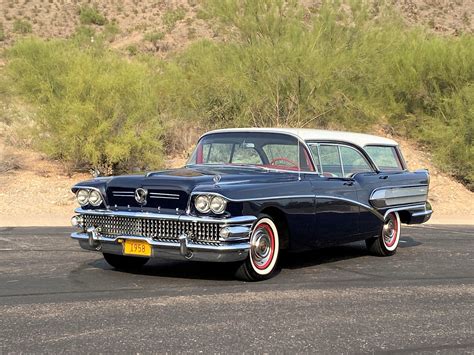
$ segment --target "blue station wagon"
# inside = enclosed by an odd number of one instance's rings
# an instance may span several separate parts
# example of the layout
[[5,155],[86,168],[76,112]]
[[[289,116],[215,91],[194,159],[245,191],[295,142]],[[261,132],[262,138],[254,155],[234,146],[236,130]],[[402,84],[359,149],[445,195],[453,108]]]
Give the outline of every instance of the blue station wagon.
[[401,224],[417,224],[426,222],[433,213],[427,199],[430,176],[427,170],[408,171],[398,144],[393,140],[371,135],[335,131],[300,129],[249,128],[215,130],[202,135],[185,168],[149,172],[144,175],[133,175],[97,178],[79,183],[72,188],[80,205],[71,221],[78,230],[70,235],[85,249],[102,253],[106,261],[115,268],[129,270],[140,268],[151,258],[158,258],[235,263],[236,277],[250,281],[267,279],[275,275],[282,250],[300,251],[364,240],[370,253],[380,256],[394,255],[399,244]]

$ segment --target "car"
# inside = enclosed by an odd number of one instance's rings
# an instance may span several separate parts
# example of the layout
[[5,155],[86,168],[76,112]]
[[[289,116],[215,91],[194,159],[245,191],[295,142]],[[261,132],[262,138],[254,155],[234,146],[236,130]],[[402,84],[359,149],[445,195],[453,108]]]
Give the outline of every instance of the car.
[[139,175],[99,177],[76,184],[72,189],[80,206],[70,221],[78,230],[71,235],[84,249],[102,253],[106,261],[113,267],[124,270],[136,270],[152,258],[234,263],[236,278],[251,281],[266,280],[278,272],[278,261],[283,251],[303,251],[364,240],[370,253],[379,256],[389,256],[395,253],[399,244],[401,224],[418,224],[426,222],[432,214],[432,208],[427,200],[430,177],[427,170],[409,171],[399,146],[394,140],[366,134],[312,129],[260,128],[240,128],[210,131],[202,136],[184,168],[149,172]]

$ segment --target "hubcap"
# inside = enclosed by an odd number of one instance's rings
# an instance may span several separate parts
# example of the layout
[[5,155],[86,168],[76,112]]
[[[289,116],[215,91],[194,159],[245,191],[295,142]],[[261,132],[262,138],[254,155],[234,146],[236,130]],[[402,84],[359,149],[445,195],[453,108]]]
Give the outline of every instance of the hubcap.
[[252,238],[251,249],[251,254],[254,265],[259,269],[265,269],[271,262],[273,255],[274,241],[274,237],[270,227],[266,224],[261,224],[263,225],[258,226],[254,233]]
[[398,227],[397,225],[396,216],[392,214],[390,214],[387,221],[385,223],[383,229],[383,239],[386,246],[389,247],[393,246],[396,241],[397,237],[397,232]]

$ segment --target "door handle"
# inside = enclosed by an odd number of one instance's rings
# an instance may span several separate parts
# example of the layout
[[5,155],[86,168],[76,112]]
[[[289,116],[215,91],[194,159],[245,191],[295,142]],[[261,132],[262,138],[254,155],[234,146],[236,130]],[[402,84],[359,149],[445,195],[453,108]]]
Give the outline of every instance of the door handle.
[[379,179],[384,179],[384,180],[389,178],[387,177],[389,176],[385,175],[383,176],[379,176]]
[[351,181],[347,181],[349,182],[344,182],[343,185],[348,186],[353,186],[354,183]]

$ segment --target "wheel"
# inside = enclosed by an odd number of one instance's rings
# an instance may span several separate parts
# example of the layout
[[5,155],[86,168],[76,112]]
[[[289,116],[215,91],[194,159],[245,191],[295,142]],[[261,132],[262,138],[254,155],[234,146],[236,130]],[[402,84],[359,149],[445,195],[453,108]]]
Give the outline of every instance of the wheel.
[[275,275],[277,268],[277,263],[280,249],[279,234],[276,225],[270,216],[265,215],[261,215],[254,227],[250,239],[250,250],[248,258],[239,266],[236,272],[236,278],[246,281],[258,281],[268,279]]
[[103,256],[107,263],[117,269],[122,270],[136,270],[140,268],[147,262],[148,262],[149,258],[133,257],[113,254],[103,253]]
[[371,238],[366,240],[366,244],[371,254],[378,256],[389,256],[395,254],[399,243],[400,235],[400,220],[398,212],[392,212],[387,216],[381,232],[379,236],[375,238]]

